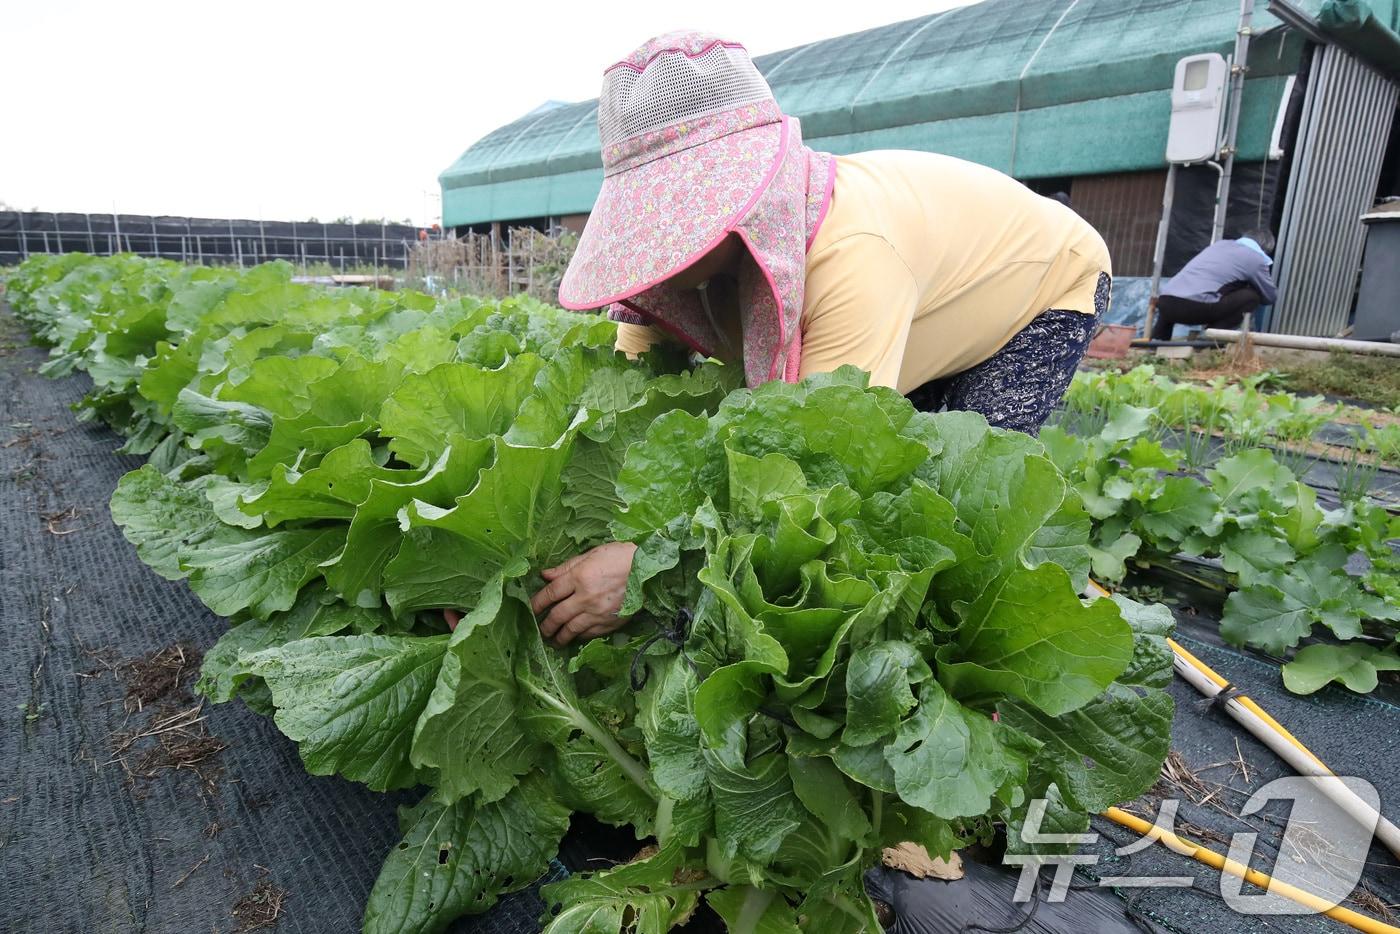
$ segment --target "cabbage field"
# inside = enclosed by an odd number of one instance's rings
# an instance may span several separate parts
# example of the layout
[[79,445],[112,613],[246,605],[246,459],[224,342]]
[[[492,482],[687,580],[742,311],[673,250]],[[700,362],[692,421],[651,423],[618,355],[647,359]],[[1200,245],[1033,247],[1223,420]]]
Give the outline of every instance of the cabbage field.
[[[1169,745],[1172,614],[1122,598],[1082,600],[1091,569],[1116,580],[1128,563],[1167,560],[1174,551],[1219,555],[1237,585],[1231,635],[1260,645],[1294,644],[1318,622],[1370,653],[1397,604],[1394,569],[1373,545],[1396,531],[1358,502],[1345,519],[1317,511],[1285,468],[1250,451],[1219,462],[1200,479],[1148,433],[1147,417],[1126,402],[1089,438],[1050,430],[1043,443],[965,413],[925,414],[855,370],[746,391],[724,367],[652,355],[634,362],[613,352],[614,324],[520,299],[493,302],[295,285],[285,264],[240,271],[74,255],[30,259],[8,282],[8,300],[36,338],[52,347],[49,374],[86,370],[94,383],[76,415],[105,421],[126,436],[123,452],[148,456],[113,492],[111,514],[152,572],[182,581],[230,627],[205,656],[198,691],[217,703],[241,699],[297,744],[306,769],[384,790],[420,788],[364,910],[366,932],[436,931],[540,877],[576,811],[636,832],[636,860],[545,886],[546,932],[662,932],[682,925],[703,901],[735,932],[880,931],[860,879],[884,846],[911,840],[942,854],[1006,827],[1013,850],[1032,800],[1048,802],[1043,830],[1082,831],[1090,814],[1138,795],[1154,782]],[[543,643],[528,604],[544,568],[609,539],[638,544],[624,609],[632,622],[615,636],[562,651]],[[1336,583],[1336,550],[1375,553],[1371,576]],[[1298,579],[1332,592],[1291,611]],[[449,630],[442,609],[466,612]]]
[[1048,457],[1069,477],[1093,523],[1089,561],[1098,580],[1117,584],[1133,568],[1156,568],[1224,595],[1219,632],[1230,643],[1250,646],[1283,659],[1283,682],[1295,693],[1311,693],[1334,681],[1362,694],[1377,688],[1379,671],[1400,671],[1400,554],[1393,541],[1400,537],[1400,516],[1366,493],[1380,468],[1400,465],[1394,435],[1400,424],[1362,425],[1358,440],[1335,466],[1335,506],[1324,509],[1306,478],[1320,464],[1305,447],[1338,412],[1319,397],[1304,398],[1247,387],[1177,383],[1143,366],[1126,373],[1079,373],[1069,390],[1061,423],[1040,433]]

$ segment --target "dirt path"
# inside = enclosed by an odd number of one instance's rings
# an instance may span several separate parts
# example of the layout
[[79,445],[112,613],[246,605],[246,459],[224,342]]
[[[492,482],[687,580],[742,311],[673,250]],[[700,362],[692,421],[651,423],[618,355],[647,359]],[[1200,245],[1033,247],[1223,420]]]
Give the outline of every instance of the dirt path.
[[112,453],[121,441],[103,426],[77,423],[68,408],[89,385],[83,375],[53,382],[35,374],[46,354],[30,346],[9,309],[0,303],[0,683],[0,927],[12,932],[224,932],[261,929],[285,932],[357,932],[362,909],[384,853],[397,841],[395,805],[414,796],[382,796],[340,779],[308,777],[292,744],[238,702],[215,707],[190,694],[199,658],[225,628],[181,583],[166,582],[142,565],[110,519],[106,503],[119,477],[141,460]]

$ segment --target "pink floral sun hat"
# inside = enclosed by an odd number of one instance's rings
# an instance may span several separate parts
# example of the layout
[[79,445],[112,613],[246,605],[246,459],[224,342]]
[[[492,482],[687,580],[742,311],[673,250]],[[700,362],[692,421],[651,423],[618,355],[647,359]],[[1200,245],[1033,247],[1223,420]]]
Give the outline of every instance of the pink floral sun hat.
[[798,120],[782,114],[767,84],[741,45],[699,32],[677,32],[654,38],[606,71],[598,105],[604,169],[604,184],[559,289],[560,304],[578,310],[607,307],[614,320],[657,325],[702,354],[713,355],[722,341],[694,290],[671,288],[665,281],[703,257],[729,234],[737,234],[747,249],[738,279],[745,374],[750,386],[774,379],[796,380],[801,352],[800,317],[802,309],[806,251],[829,206],[835,169],[835,158],[803,146]]

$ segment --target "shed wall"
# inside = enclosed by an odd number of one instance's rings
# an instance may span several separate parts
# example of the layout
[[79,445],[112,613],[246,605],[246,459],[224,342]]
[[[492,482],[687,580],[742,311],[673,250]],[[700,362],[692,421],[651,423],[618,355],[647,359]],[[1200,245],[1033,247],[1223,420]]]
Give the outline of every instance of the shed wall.
[[1164,170],[1074,178],[1070,191],[1074,209],[1093,225],[1109,246],[1115,276],[1145,276],[1151,274],[1158,216],[1160,215],[1166,175]]

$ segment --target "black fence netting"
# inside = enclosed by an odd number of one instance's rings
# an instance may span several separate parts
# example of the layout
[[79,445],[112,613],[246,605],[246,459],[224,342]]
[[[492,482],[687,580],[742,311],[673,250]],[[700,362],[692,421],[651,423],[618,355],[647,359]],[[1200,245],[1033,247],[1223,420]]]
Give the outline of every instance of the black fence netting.
[[326,263],[336,265],[405,267],[408,248],[418,241],[419,229],[407,224],[327,223],[115,214],[92,214],[0,211],[0,266],[16,264],[33,254],[83,252],[101,256],[126,252],[187,262],[252,263],[281,259],[297,263]]
[[[1182,167],[1178,171],[1163,267],[1163,276],[1173,276],[1195,255],[1210,244],[1219,173],[1208,165]],[[1230,238],[1238,237],[1253,229],[1273,227],[1271,219],[1275,201],[1281,197],[1279,164],[1275,162],[1261,163],[1238,162],[1234,165],[1223,236]]]

